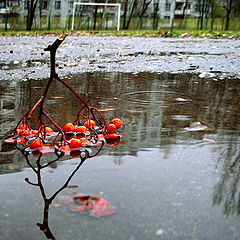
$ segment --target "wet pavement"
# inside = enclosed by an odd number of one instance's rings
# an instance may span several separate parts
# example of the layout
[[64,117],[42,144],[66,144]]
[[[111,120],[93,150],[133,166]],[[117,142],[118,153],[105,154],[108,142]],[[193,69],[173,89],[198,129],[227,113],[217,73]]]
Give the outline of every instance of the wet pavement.
[[[57,55],[58,71],[62,76],[66,76],[71,73],[91,72],[95,71],[112,72],[129,72],[133,73],[146,72],[165,72],[184,73],[188,72],[195,73],[200,73],[207,72],[209,77],[213,77],[217,74],[224,78],[227,76],[240,78],[239,62],[240,58],[240,40],[218,39],[181,39],[118,37],[76,37],[68,36],[64,43],[59,49]],[[49,54],[42,50],[49,44],[53,42],[56,37],[44,37],[23,37],[19,38],[13,37],[0,38],[0,51],[1,55],[0,66],[1,70],[0,75],[0,80],[7,79],[16,79],[25,80],[30,78],[37,79],[48,76],[48,70]]]
[[[108,122],[114,117],[121,117],[124,126],[118,131],[122,137],[119,145],[115,147],[106,144],[96,157],[87,159],[71,180],[69,187],[60,192],[58,196],[74,196],[74,192],[87,194],[107,199],[116,207],[116,214],[98,219],[73,211],[67,206],[61,204],[56,197],[50,206],[48,226],[55,239],[114,239],[118,240],[199,239],[239,239],[240,201],[240,149],[240,85],[238,67],[239,41],[192,39],[182,41],[176,39],[69,37],[57,55],[59,64],[58,73],[91,105],[100,109]],[[10,44],[4,49],[3,66],[10,66],[1,72],[0,86],[1,90],[0,137],[1,142],[0,163],[0,197],[1,195],[0,239],[46,239],[46,235],[35,224],[43,222],[44,204],[40,188],[29,184],[23,179],[27,178],[33,183],[37,181],[36,175],[20,151],[11,145],[2,142],[6,134],[29,108],[35,104],[44,88],[47,78],[42,77],[48,74],[48,55],[41,50],[55,38],[47,37],[43,39],[35,38],[36,42],[31,46],[27,37],[21,39],[29,49],[38,43],[40,47],[32,51],[36,53],[23,56],[15,54],[15,59],[8,63],[6,59],[17,51],[22,51],[20,47],[12,53],[8,53]],[[76,113],[81,106],[72,94],[55,81],[50,90],[45,109],[60,126],[75,119]],[[79,158],[66,156],[41,171],[41,177],[43,186],[48,197],[55,193],[64,183],[79,164]],[[195,64],[198,68],[184,71],[180,68],[184,63],[190,66],[191,58],[196,60]],[[172,52],[159,50],[159,55],[155,56],[146,53],[157,49],[156,43]],[[220,51],[222,55],[210,54],[208,49],[216,43],[222,46],[213,51]],[[50,154],[42,157],[42,165],[52,160],[54,156]],[[203,58],[188,52],[209,52]],[[28,160],[36,167],[36,157],[31,155]],[[182,54],[183,60],[179,61],[183,45],[188,53]],[[149,65],[147,59],[158,59],[156,63]],[[222,60],[222,68],[215,62],[218,57]],[[119,58],[128,60],[122,63],[112,61]],[[173,58],[179,68],[173,70],[174,63],[169,60]],[[29,66],[21,67],[22,61],[29,61]],[[112,43],[113,48],[106,47],[107,42]],[[32,62],[39,62],[39,66],[32,66]],[[146,70],[152,66],[159,70]],[[234,53],[228,55],[230,47]],[[118,45],[123,46],[120,54]],[[79,47],[79,41],[86,46]],[[101,63],[102,58],[110,60]],[[78,65],[72,66],[66,64],[76,64],[78,58]],[[28,75],[21,79],[23,73]],[[90,63],[91,58],[97,61]],[[194,47],[195,41],[199,47]],[[232,62],[232,67],[226,66]],[[99,49],[96,53],[92,49]],[[9,44],[13,39],[8,40]]]

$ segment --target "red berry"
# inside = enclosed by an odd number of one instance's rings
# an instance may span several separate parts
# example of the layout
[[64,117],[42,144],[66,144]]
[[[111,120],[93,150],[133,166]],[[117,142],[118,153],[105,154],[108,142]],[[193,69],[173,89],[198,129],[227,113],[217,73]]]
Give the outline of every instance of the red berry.
[[[20,133],[22,132],[22,134],[23,134],[23,131],[28,130],[29,132],[28,127],[26,125],[21,125],[16,129],[17,134],[21,135]],[[23,136],[23,135],[22,135]]]
[[115,118],[111,120],[110,124],[114,124],[116,127],[116,129],[118,129],[122,126],[122,122],[119,118]]
[[[47,135],[51,135],[53,133],[53,129],[49,127],[45,127],[45,131]],[[44,132],[44,128],[42,131]]]
[[30,148],[35,149],[37,149],[43,147],[43,143],[41,139],[37,138],[33,140],[30,144]]
[[111,123],[111,125],[110,123],[107,127],[107,132],[112,133],[114,133],[116,130],[116,125]]
[[93,128],[97,125],[96,124],[94,120],[90,120],[90,121],[89,123],[89,119],[85,122],[84,126],[85,124],[85,127],[89,128]]
[[73,124],[72,123],[68,123],[64,125],[63,130],[65,132],[74,132],[75,128]]
[[31,134],[30,130],[21,130],[19,134],[21,136],[26,136],[26,137],[31,135]]
[[76,127],[75,131],[78,133],[86,133],[87,131],[87,127],[83,126],[80,126]]
[[31,135],[33,135],[33,136],[37,134],[38,132],[38,130],[31,130]]
[[20,125],[17,129],[23,130],[29,128],[25,125]]
[[81,139],[76,138],[72,138],[69,144],[69,147],[72,149],[80,148],[82,145],[82,143],[87,139],[85,138],[79,138]]

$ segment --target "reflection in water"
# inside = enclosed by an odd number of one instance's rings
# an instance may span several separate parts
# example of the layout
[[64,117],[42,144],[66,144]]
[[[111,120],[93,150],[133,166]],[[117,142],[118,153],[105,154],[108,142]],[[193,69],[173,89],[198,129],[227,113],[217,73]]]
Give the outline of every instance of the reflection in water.
[[[223,206],[224,216],[240,215],[240,175],[239,171],[240,161],[239,153],[240,133],[240,79],[204,79],[192,74],[146,73],[133,74],[111,73],[86,73],[76,76],[70,76],[65,80],[92,105],[103,111],[107,122],[116,115],[123,120],[124,125],[120,132],[122,137],[120,145],[114,149],[103,149],[100,154],[111,158],[115,164],[128,168],[131,163],[131,159],[139,157],[144,151],[148,151],[148,158],[142,161],[148,161],[155,158],[155,153],[160,151],[159,170],[165,162],[168,176],[163,175],[163,180],[175,187],[175,183],[169,180],[172,167],[171,163],[176,165],[186,156],[195,156],[199,159],[203,158],[206,163],[206,171],[215,185],[209,194],[214,205]],[[3,84],[2,91],[9,94],[15,90],[16,94],[11,96],[6,94],[2,97],[3,101],[8,100],[8,104],[2,104],[3,110],[10,113],[0,119],[0,137],[16,124],[16,120],[31,106],[36,102],[45,83],[41,81],[30,80],[9,85]],[[75,119],[74,113],[80,108],[69,93],[64,93],[58,84],[54,84],[53,89],[47,101],[47,110],[56,121],[62,126],[67,122]],[[0,174],[18,172],[25,167],[25,163],[16,151],[2,144],[0,156]],[[197,169],[199,163],[195,162],[188,162],[187,171],[191,176],[191,171]],[[211,188],[211,186],[205,186],[204,173],[199,172],[199,183],[202,187]],[[192,123],[204,123],[195,131],[188,131]],[[199,190],[195,189],[189,194],[196,197]],[[175,156],[177,147],[183,152],[176,153],[180,156]],[[179,172],[179,179],[184,178],[183,173]],[[208,130],[205,126],[211,126]],[[142,173],[146,170],[141,168]],[[191,184],[187,186],[191,189]],[[216,171],[212,168],[213,164]]]
[[229,216],[235,214],[240,215],[240,158],[239,139],[235,136],[229,136],[226,140],[229,147],[221,149],[222,148],[216,149],[216,150],[221,152],[221,156],[218,160],[216,168],[220,170],[220,175],[219,180],[214,190],[213,201],[213,205],[223,205],[223,211],[225,216]]
[[75,174],[79,169],[85,161],[86,159],[94,157],[101,151],[104,144],[102,141],[102,144],[98,150],[93,154],[90,155],[89,150],[87,149],[80,150],[76,150],[76,155],[80,156],[79,157],[80,162],[79,163],[74,170],[66,180],[64,184],[54,193],[49,197],[46,196],[45,189],[42,180],[41,171],[45,168],[49,167],[61,159],[64,155],[62,152],[61,154],[56,152],[56,157],[55,159],[44,164],[41,163],[41,160],[44,155],[42,153],[37,157],[36,166],[35,168],[32,163],[29,160],[29,152],[24,151],[19,149],[19,150],[25,158],[27,163],[36,175],[37,177],[37,182],[35,183],[31,182],[28,178],[25,178],[25,181],[29,184],[33,186],[39,187],[42,197],[44,201],[43,220],[43,223],[37,223],[37,226],[41,229],[39,230],[43,231],[47,238],[50,239],[54,240],[55,238],[49,227],[49,221],[48,223],[49,215],[49,208],[53,201],[61,191],[68,187],[71,180]]

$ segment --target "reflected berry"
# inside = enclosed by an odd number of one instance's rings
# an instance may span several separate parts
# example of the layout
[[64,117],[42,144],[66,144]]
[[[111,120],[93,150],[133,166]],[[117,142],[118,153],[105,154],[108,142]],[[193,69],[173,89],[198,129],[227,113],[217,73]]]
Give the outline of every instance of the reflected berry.
[[121,137],[116,133],[109,133],[108,135],[107,133],[106,139],[117,139]]

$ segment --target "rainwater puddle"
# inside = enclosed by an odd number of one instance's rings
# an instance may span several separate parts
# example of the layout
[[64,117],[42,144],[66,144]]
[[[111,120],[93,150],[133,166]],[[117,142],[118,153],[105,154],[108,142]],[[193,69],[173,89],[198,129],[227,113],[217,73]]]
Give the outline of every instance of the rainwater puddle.
[[[114,116],[122,119],[123,127],[118,131],[122,137],[119,145],[115,147],[105,144],[102,150],[94,157],[86,160],[72,176],[80,162],[79,158],[65,156],[40,171],[42,188],[33,184],[37,182],[37,176],[21,152],[12,146],[3,143],[4,136],[28,109],[36,103],[40,96],[47,80],[28,80],[23,82],[0,81],[1,94],[0,99],[0,133],[1,141],[0,164],[0,187],[1,204],[0,233],[1,239],[44,239],[51,238],[68,240],[77,238],[86,239],[144,240],[171,239],[240,239],[239,225],[240,215],[240,185],[239,181],[240,153],[239,147],[240,143],[240,81],[233,79],[220,80],[200,78],[196,75],[189,74],[149,73],[130,74],[116,73],[100,73],[96,72],[72,76],[65,79],[89,104],[101,110],[108,123]],[[73,95],[56,82],[52,86],[47,99],[46,112],[61,126],[75,119],[77,112],[81,106]],[[88,213],[83,214],[62,203],[59,199],[73,198],[77,192],[105,199],[115,207],[115,214],[99,218],[95,218]],[[54,160],[54,153],[41,157],[41,165]],[[44,205],[44,198],[49,198],[58,193],[49,206]],[[31,155],[28,160],[35,168],[37,158]],[[71,176],[70,182],[67,188],[58,191]]]

